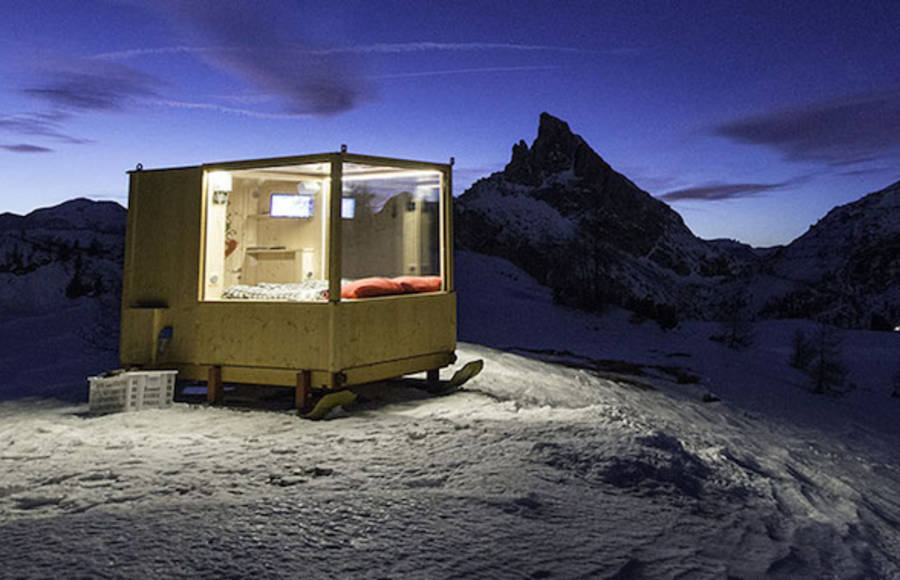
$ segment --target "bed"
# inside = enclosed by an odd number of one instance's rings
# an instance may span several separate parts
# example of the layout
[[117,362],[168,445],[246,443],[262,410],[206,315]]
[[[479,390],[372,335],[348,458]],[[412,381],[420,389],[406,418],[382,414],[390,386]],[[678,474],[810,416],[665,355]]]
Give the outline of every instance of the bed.
[[[329,296],[328,281],[316,279],[292,283],[261,283],[254,285],[233,285],[224,290],[222,297],[227,300],[277,301],[316,302],[327,301]],[[436,276],[403,276],[394,278],[372,277],[355,280],[342,279],[341,294],[342,299],[358,299],[378,296],[434,292],[440,291],[442,287],[441,277]]]

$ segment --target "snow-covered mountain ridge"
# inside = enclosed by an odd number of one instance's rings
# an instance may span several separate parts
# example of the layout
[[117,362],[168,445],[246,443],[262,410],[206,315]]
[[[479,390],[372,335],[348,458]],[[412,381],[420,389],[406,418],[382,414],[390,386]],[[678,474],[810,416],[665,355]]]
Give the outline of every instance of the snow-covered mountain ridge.
[[80,198],[49,208],[38,209],[24,216],[8,213],[0,214],[0,313],[41,313],[69,305],[69,301],[84,296],[110,295],[116,298],[120,292],[126,209],[113,202],[97,202]]
[[752,308],[748,316],[811,318],[848,327],[884,327],[900,319],[900,182],[846,206],[835,208],[806,234],[785,247],[758,249],[730,240],[702,240],[691,233],[678,213],[613,169],[562,121],[544,112],[540,118],[537,137],[530,147],[523,140],[513,146],[511,160],[504,170],[478,181],[457,199],[455,220],[458,248],[506,258],[552,289],[557,302],[598,311],[609,305],[618,305],[670,324],[675,319],[717,319],[733,295],[745,294]]
[[702,317],[702,309],[690,308],[697,293],[704,293],[713,281],[735,275],[744,265],[731,254],[694,236],[674,209],[639,188],[607,164],[580,136],[573,134],[566,123],[544,112],[540,118],[538,135],[530,148],[523,140],[513,147],[512,158],[504,170],[478,181],[457,200],[455,223],[458,247],[508,259],[554,290],[559,302],[594,310],[611,303],[657,315],[659,308],[679,306],[687,316]]
[[118,328],[126,209],[115,203],[75,199],[54,207],[37,210],[25,216],[6,213],[0,216],[0,399],[22,393],[81,399],[85,395],[84,376],[117,366]]
[[815,318],[841,325],[885,330],[900,322],[900,181],[848,204],[834,208],[800,237],[772,254],[765,262],[766,271],[797,284],[796,290],[770,301],[763,313],[769,316]]
[[117,203],[109,201],[94,201],[84,198],[76,198],[52,207],[37,209],[24,216],[7,212],[0,214],[0,232],[18,231],[90,231],[99,233],[122,234],[124,230],[124,221],[125,209]]

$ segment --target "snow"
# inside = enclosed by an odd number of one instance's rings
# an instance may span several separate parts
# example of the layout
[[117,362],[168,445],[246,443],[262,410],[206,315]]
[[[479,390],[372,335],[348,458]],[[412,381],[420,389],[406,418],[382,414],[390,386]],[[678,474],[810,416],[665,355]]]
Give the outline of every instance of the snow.
[[[891,398],[893,376],[900,368],[900,333],[840,330],[844,363],[849,368],[849,392],[839,397],[822,397],[809,392],[805,375],[788,365],[793,335],[798,330],[813,331],[815,323],[797,320],[766,320],[753,323],[754,347],[736,351],[708,339],[721,330],[717,322],[683,321],[676,330],[666,331],[651,321],[635,325],[630,312],[614,309],[600,316],[554,305],[551,291],[505,260],[469,252],[456,252],[457,270],[459,333],[464,340],[562,362],[593,366],[599,361],[625,361],[640,366],[644,376],[622,375],[623,379],[654,383],[667,389],[689,390],[696,399],[709,390],[749,412],[784,418],[794,423],[826,427],[855,436],[868,429],[889,436],[900,435],[897,419],[900,401]],[[672,384],[673,373],[660,372],[661,368],[679,367],[700,380],[696,385]],[[567,354],[548,352],[564,350]]]
[[[479,211],[493,223],[500,226],[500,235],[505,239],[521,239],[534,244],[572,239],[576,231],[576,224],[545,202],[530,196],[528,187],[507,182],[498,175],[477,182],[477,194],[467,198],[467,208],[475,211]],[[558,179],[565,179],[567,174],[562,174]]]
[[896,488],[900,475],[893,450],[840,439],[719,404],[704,404],[684,396],[604,379],[588,371],[543,363],[479,346],[461,344],[460,359],[485,358],[485,369],[466,392],[443,398],[423,398],[412,389],[391,391],[349,415],[314,424],[288,413],[177,404],[173,409],[90,417],[84,405],[68,406],[41,400],[0,403],[0,536],[0,558],[8,571],[20,576],[379,577],[726,577],[888,577],[900,573]]
[[875,242],[884,243],[900,236],[900,222],[895,218],[900,212],[900,181],[868,195],[856,201],[834,208],[803,235],[776,254],[773,266],[776,273],[787,278],[811,282],[819,280],[827,273],[838,272],[854,253]]
[[[803,375],[786,364],[794,330],[813,328],[808,321],[756,322],[754,347],[736,352],[708,339],[719,328],[712,322],[685,322],[669,332],[617,309],[598,316],[554,305],[551,291],[505,260],[460,251],[456,256],[461,364],[482,357],[486,369],[460,393],[434,399],[413,388],[371,388],[360,403],[321,422],[306,421],[287,411],[189,405],[96,417],[87,414],[85,376],[112,366],[113,355],[80,338],[103,311],[95,301],[78,298],[50,314],[32,314],[0,320],[0,390],[8,399],[0,408],[0,577],[519,578],[900,578],[900,464],[899,399],[889,397],[900,350],[900,333],[842,331],[843,350],[854,388],[842,395],[812,395]],[[68,394],[69,402],[43,398]],[[712,392],[722,401],[702,402]]]
[[118,366],[116,346],[118,321],[107,319],[110,309],[100,301],[84,298],[60,302],[56,309],[47,312],[0,317],[0,400],[27,397],[56,397],[67,400],[87,400],[87,377]]

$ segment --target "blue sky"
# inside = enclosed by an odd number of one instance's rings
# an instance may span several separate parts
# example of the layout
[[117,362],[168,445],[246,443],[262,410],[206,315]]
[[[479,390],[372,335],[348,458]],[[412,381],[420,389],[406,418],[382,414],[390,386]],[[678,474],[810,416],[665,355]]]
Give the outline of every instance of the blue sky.
[[457,190],[506,165],[513,142],[534,139],[539,112],[546,111],[567,121],[601,156],[643,188],[669,202],[700,237],[727,237],[762,246],[788,242],[831,209],[900,179],[900,54],[894,36],[900,27],[900,2],[599,2],[235,2],[103,0],[87,1],[4,0],[0,37],[0,211],[24,212],[77,196],[125,201],[126,171],[139,162],[155,167],[335,150],[344,142],[354,152],[442,161],[455,156]]

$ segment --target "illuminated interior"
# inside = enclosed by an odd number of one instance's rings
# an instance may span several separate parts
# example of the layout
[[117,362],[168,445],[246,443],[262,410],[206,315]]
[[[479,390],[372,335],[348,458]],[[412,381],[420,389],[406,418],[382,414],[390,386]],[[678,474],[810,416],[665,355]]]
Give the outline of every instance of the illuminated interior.
[[[207,301],[237,300],[323,302],[329,299],[329,231],[331,199],[331,164],[326,162],[271,167],[208,171],[206,175],[206,222],[203,299]],[[441,198],[442,174],[436,170],[419,170],[345,162],[342,166],[340,216],[341,255],[340,266],[343,299],[383,295],[427,292],[441,290]]]

